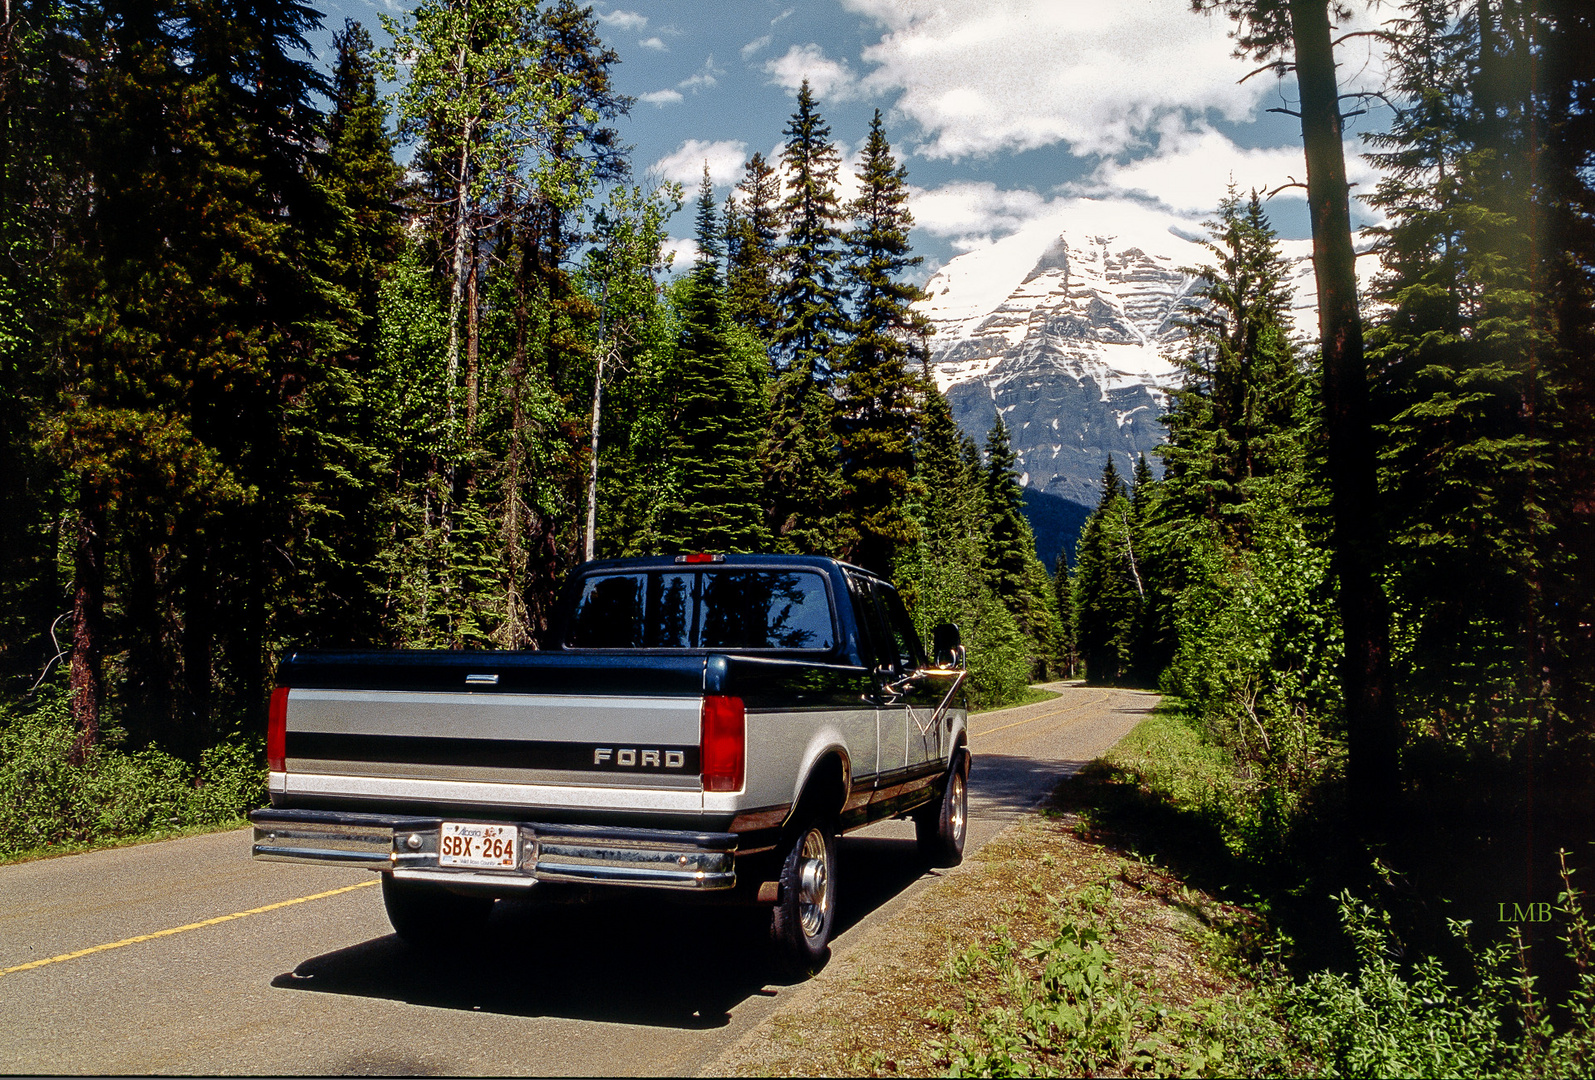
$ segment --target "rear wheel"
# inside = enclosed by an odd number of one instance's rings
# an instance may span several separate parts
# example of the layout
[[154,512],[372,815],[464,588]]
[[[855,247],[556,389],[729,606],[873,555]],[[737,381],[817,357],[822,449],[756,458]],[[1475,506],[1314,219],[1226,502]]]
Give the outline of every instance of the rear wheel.
[[822,820],[810,819],[798,832],[781,869],[779,898],[771,915],[771,936],[779,965],[790,975],[805,977],[819,970],[829,957],[828,943],[833,928],[835,908],[835,830]]
[[433,950],[446,941],[456,940],[461,930],[480,927],[490,915],[494,902],[491,896],[463,895],[451,892],[437,885],[399,880],[390,873],[382,873],[383,898],[389,920],[399,937],[410,947]]
[[960,751],[956,756],[948,775],[942,799],[926,807],[915,816],[916,836],[921,856],[933,867],[951,867],[961,864],[967,828],[967,790],[968,756]]

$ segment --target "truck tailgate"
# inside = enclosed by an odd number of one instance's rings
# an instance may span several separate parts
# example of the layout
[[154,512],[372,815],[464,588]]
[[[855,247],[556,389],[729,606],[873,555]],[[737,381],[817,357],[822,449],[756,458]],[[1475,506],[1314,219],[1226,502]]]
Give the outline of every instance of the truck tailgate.
[[376,688],[370,664],[359,665],[363,687],[344,685],[342,657],[297,656],[285,664],[279,680],[286,683],[285,769],[272,775],[273,802],[284,805],[327,805],[367,800],[467,807],[622,807],[682,812],[702,809],[699,751],[703,657],[652,657],[655,679],[640,674],[635,656],[623,681],[608,677],[607,665],[544,654],[444,654],[412,654],[406,668],[387,681],[391,688]]

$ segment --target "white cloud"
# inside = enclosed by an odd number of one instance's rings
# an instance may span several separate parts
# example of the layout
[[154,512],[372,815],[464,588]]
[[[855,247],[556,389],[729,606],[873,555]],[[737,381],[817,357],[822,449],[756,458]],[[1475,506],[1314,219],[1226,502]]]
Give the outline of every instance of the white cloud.
[[[1243,198],[1253,188],[1275,200],[1304,200],[1306,175],[1304,154],[1300,144],[1262,148],[1241,148],[1221,133],[1208,128],[1186,130],[1169,123],[1154,153],[1129,161],[1108,160],[1101,164],[1090,179],[1064,188],[1068,193],[1111,197],[1128,196],[1151,199],[1175,213],[1205,217],[1215,212],[1232,179]],[[1343,151],[1353,195],[1372,192],[1381,175],[1362,158],[1356,140],[1347,140]],[[1366,206],[1353,200],[1353,217],[1361,222],[1374,219]]]
[[659,51],[665,51],[667,47],[661,38],[656,36],[638,41],[638,45],[643,48]]
[[696,241],[692,238],[684,238],[668,237],[662,246],[662,256],[665,263],[671,270],[678,271],[688,268],[696,261],[698,253]]
[[710,88],[717,85],[718,76],[724,73],[724,69],[715,66],[712,54],[707,57],[703,66],[698,72],[676,84],[682,89],[690,89],[695,91],[700,87]]
[[845,101],[858,95],[858,79],[846,64],[826,57],[819,45],[809,44],[801,46],[793,45],[782,57],[766,61],[764,68],[772,82],[793,92],[797,91],[803,81],[807,79],[816,98],[823,101]]
[[712,182],[717,186],[728,186],[740,179],[748,145],[740,140],[726,140],[710,142],[692,139],[685,141],[678,150],[654,163],[651,169],[667,180],[681,183],[690,190],[695,190],[701,179],[704,164],[707,160]]
[[1001,190],[992,182],[959,181],[933,189],[911,189],[909,204],[916,226],[936,236],[949,238],[955,250],[966,251],[989,244],[996,239],[1022,230],[1053,213],[1052,205],[1043,195],[1027,190]]
[[[1203,215],[1213,213],[1232,180],[1243,195],[1255,187],[1265,195],[1293,182],[1305,181],[1305,161],[1301,145],[1242,149],[1223,134],[1210,128],[1183,130],[1170,123],[1163,133],[1155,153],[1127,162],[1110,159],[1101,164],[1089,181],[1070,187],[1082,194],[1130,194],[1148,197],[1179,213]],[[1284,198],[1303,198],[1299,189],[1286,188],[1279,193]]]
[[639,13],[616,9],[608,14],[598,15],[599,20],[607,26],[623,32],[633,32],[643,30],[648,24],[647,17]]
[[1188,0],[1144,0],[1106,4],[1093,0],[946,0],[935,5],[907,5],[894,0],[842,0],[847,7],[878,20],[887,30],[879,42],[863,51],[863,60],[877,67],[862,81],[865,91],[900,93],[894,107],[925,127],[930,142],[921,150],[929,156],[953,158],[1066,143],[1075,154],[1117,154],[1136,144],[1164,115],[1199,116],[1210,110],[1235,121],[1249,119],[1258,100],[1273,87],[1263,75],[1238,85],[1249,66],[1231,56],[1227,19],[1191,14]]
[[744,61],[748,60],[770,44],[772,40],[772,35],[766,35],[749,42],[741,47],[740,53]]
[[683,101],[684,97],[677,89],[664,89],[639,95],[638,100],[661,107],[670,104],[676,104]]

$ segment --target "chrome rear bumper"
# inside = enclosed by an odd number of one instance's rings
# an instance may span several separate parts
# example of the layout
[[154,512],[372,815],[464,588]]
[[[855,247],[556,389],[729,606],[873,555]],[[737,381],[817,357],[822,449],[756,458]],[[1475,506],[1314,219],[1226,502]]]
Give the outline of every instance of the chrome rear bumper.
[[249,815],[254,827],[253,856],[261,860],[355,865],[394,873],[396,877],[466,886],[529,887],[540,881],[659,887],[700,891],[734,888],[737,834],[504,821],[517,827],[519,848],[515,870],[462,869],[438,865],[441,818],[332,811],[261,809]]

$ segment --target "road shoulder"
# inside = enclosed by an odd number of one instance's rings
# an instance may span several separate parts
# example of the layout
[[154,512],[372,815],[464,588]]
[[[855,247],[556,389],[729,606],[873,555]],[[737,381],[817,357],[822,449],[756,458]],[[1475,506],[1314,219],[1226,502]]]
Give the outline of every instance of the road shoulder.
[[962,866],[944,873],[861,939],[757,1026],[701,1069],[700,1075],[943,1075],[959,1052],[961,1034],[980,1024],[974,1004],[1001,996],[1003,980],[1025,975],[1025,964],[1005,960],[1033,942],[1053,940],[1062,926],[1085,918],[1104,928],[1114,967],[1140,1003],[1166,1001],[1177,1007],[1193,1000],[1216,998],[1240,986],[1213,954],[1211,927],[1243,914],[1185,886],[1161,870],[1093,840],[1077,816],[1055,804],[1014,820]]

